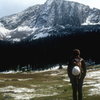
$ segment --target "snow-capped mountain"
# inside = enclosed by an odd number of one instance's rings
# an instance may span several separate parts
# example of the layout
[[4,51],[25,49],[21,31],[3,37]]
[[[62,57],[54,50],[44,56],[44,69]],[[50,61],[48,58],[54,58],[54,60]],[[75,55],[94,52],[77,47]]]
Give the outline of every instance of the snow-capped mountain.
[[58,26],[63,29],[64,28],[68,26],[78,26],[76,27],[83,25],[95,25],[100,24],[100,10],[95,8],[92,9],[88,6],[75,2],[63,0],[48,0],[43,4],[41,5],[37,5],[30,7],[27,9],[19,13],[12,15],[4,17],[0,19],[0,40],[4,40],[19,41],[26,38],[30,36],[32,36],[32,39],[37,39],[43,37],[49,36],[51,35],[50,31],[55,30],[57,31],[56,27],[58,27]]

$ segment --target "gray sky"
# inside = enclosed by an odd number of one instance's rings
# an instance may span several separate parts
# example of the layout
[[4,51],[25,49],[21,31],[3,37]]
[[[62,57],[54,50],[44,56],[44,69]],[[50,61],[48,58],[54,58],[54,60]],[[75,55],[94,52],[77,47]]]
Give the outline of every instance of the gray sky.
[[[6,16],[12,14],[19,12],[29,7],[30,6],[32,6],[36,4],[42,4],[47,0],[0,0],[0,17]],[[68,0],[70,1],[74,1],[88,5],[90,5],[92,7],[99,8],[100,10],[100,0]]]

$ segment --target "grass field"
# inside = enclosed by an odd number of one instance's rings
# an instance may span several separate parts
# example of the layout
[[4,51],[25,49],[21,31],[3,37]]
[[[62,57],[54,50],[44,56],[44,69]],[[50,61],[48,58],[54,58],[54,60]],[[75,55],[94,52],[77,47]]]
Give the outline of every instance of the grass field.
[[[28,72],[20,73],[22,72],[16,73],[8,73],[10,74],[4,73],[0,73],[0,100],[72,100],[72,91],[68,76],[67,77],[67,73],[66,69],[55,69],[57,70],[52,70],[41,72]],[[99,70],[94,70],[96,71],[88,71],[85,80],[83,89],[83,93],[84,99],[82,100],[100,100],[100,74]]]

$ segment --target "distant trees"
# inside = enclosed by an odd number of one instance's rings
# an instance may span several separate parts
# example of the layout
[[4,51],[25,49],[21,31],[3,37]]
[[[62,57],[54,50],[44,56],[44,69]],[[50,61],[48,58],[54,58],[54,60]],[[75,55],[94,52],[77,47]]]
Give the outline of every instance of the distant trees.
[[[0,59],[1,57],[0,64],[0,71],[2,71],[12,69],[17,70],[15,69],[19,67],[17,66],[22,66],[22,67],[30,65],[33,70],[37,68],[38,69],[42,69],[47,68],[52,66],[49,65],[62,64],[66,64],[68,59],[69,59],[70,52],[75,48],[79,48],[81,50],[82,54],[82,55],[86,60],[91,59],[97,63],[100,63],[100,55],[99,57],[100,50],[99,46],[100,40],[100,30],[96,30],[95,32],[95,28],[93,31],[81,31],[80,29],[76,29],[76,33],[68,34],[61,34],[62,33],[65,33],[66,29],[63,30],[59,32],[62,32],[58,34],[60,34],[60,35],[53,35],[46,38],[42,38],[35,40],[30,41],[28,40],[22,40],[24,41],[14,43],[5,41],[0,41]],[[70,31],[70,28],[69,29]],[[74,32],[74,29],[73,30]]]

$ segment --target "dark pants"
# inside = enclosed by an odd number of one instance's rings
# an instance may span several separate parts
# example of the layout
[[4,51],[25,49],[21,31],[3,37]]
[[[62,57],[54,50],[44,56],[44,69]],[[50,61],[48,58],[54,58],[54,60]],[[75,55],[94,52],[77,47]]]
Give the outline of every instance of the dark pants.
[[80,77],[82,78],[79,78],[73,77],[71,80],[73,92],[73,100],[82,100],[82,93],[83,79],[85,78]]

